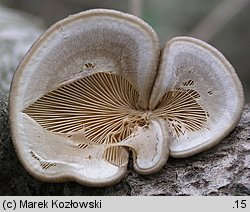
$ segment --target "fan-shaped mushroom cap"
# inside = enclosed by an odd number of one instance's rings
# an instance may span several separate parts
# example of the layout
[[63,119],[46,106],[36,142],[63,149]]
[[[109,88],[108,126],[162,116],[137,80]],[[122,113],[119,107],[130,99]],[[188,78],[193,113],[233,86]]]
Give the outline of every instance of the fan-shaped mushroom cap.
[[74,180],[82,184],[93,186],[107,186],[120,181],[126,173],[130,150],[132,151],[135,171],[141,174],[150,174],[160,170],[166,162],[169,155],[175,157],[186,157],[207,149],[216,144],[232,130],[238,122],[242,112],[244,100],[242,86],[233,68],[220,52],[209,45],[196,39],[187,37],[178,37],[170,40],[162,51],[159,66],[158,61],[160,54],[158,38],[152,28],[136,17],[116,11],[98,9],[84,12],[71,16],[55,24],[42,35],[26,55],[17,70],[12,82],[9,105],[10,111],[10,123],[13,142],[22,164],[32,175],[42,180],[59,182],[70,180]]
[[[186,157],[197,153],[207,149],[215,145],[231,131],[238,122],[241,116],[244,103],[244,96],[241,83],[232,66],[220,52],[208,44],[194,38],[186,37],[175,37],[168,42],[162,52],[158,75],[154,86],[150,100],[150,108],[157,108],[156,110],[164,111],[166,119],[168,120],[173,131],[174,137],[170,145],[170,156],[177,157]],[[167,91],[171,91],[171,93],[166,94]]]
[[[99,155],[105,150],[103,145],[95,145],[83,136],[83,132],[75,132],[76,128],[74,124],[69,124],[71,131],[63,130],[59,126],[65,125],[64,117],[52,116],[56,118],[57,128],[52,130],[49,122],[42,114],[36,119],[37,112],[44,112],[46,108],[37,108],[40,102],[33,104],[47,94],[52,95],[52,102],[43,103],[44,107],[49,104],[46,114],[51,114],[54,102],[60,104],[63,100],[67,105],[71,101],[73,106],[77,104],[77,86],[75,83],[71,97],[67,97],[68,89],[72,89],[67,84],[83,78],[94,80],[98,78],[85,78],[89,76],[99,76],[99,81],[108,76],[122,75],[123,79],[116,79],[128,82],[124,86],[131,86],[136,90],[137,100],[135,107],[147,108],[150,95],[154,81],[160,51],[158,37],[151,27],[140,19],[131,15],[112,10],[96,9],[73,15],[53,25],[40,37],[27,54],[16,71],[12,84],[10,95],[10,122],[14,144],[21,162],[31,174],[43,180],[56,181],[62,181],[72,179],[87,185],[100,186],[116,183],[124,176],[128,159],[128,154],[123,147],[108,152],[109,162]],[[60,86],[67,90],[60,91],[57,97],[52,92]],[[113,161],[118,151],[121,156],[121,161]],[[90,82],[90,89],[95,89],[95,84]],[[113,85],[109,85],[108,92],[112,90]],[[70,143],[75,139],[77,145]],[[112,165],[112,161],[120,165]],[[42,124],[47,121],[46,127]],[[106,93],[105,99],[110,95]],[[94,152],[89,154],[89,149]],[[98,74],[106,72],[110,74]],[[35,106],[29,109],[31,105]],[[90,137],[94,139],[91,133]]]

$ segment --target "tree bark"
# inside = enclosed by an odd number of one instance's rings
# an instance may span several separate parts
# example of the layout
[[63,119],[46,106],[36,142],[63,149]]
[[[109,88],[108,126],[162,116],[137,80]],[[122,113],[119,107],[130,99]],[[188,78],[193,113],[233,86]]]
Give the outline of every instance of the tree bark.
[[134,172],[131,163],[129,166],[127,176],[119,183],[113,186],[101,188],[93,188],[80,185],[74,182],[62,183],[47,183],[36,180],[25,171],[19,161],[12,144],[10,131],[8,123],[7,97],[0,93],[0,195],[80,195],[89,196],[93,195],[97,196],[104,195],[108,196],[113,195],[139,196],[166,195],[198,195],[202,196],[207,195],[250,195],[250,103],[245,106],[243,115],[239,124],[220,144],[207,151],[185,159],[178,159],[170,158],[160,172],[146,176],[142,176]]

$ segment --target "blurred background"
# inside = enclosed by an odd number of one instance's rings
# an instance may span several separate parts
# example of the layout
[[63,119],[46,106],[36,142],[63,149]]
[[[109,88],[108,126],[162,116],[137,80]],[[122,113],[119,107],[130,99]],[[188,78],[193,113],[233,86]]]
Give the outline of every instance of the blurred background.
[[0,89],[8,95],[10,81],[17,66],[20,61],[32,44],[44,30],[57,21],[70,15],[85,10],[95,8],[105,8],[114,9],[133,14],[141,18],[151,25],[155,30],[160,38],[162,45],[168,40],[174,36],[183,35],[193,36],[209,43],[222,52],[235,68],[242,82],[247,100],[250,101],[250,0],[148,0],[42,0],[0,0]]

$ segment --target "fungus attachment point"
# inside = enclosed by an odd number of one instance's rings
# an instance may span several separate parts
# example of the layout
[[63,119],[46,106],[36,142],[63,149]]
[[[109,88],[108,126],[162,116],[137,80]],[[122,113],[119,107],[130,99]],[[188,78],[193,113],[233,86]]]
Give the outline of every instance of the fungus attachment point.
[[158,37],[152,28],[140,19],[131,15],[111,10],[96,9],[83,12],[69,17],[55,24],[42,35],[29,51],[19,66],[13,79],[10,95],[10,124],[14,146],[23,165],[36,178],[46,181],[58,182],[67,180],[73,180],[88,186],[107,186],[117,183],[126,175],[129,153],[132,151],[134,170],[141,174],[150,174],[159,171],[167,161],[169,155],[173,157],[187,157],[212,147],[228,134],[237,124],[242,113],[244,98],[241,84],[234,70],[227,60],[215,49],[209,45],[196,39],[187,37],[176,37],[169,41],[160,54],[160,47]]
[[165,164],[168,158],[169,154],[169,134],[168,134],[166,122],[160,118],[155,118],[157,119],[153,119],[149,122],[147,127],[140,127],[134,132],[133,136],[124,140],[120,143],[116,145],[118,145],[127,147],[131,149],[133,153],[134,167],[137,173],[144,174],[151,174],[156,172],[160,170]]

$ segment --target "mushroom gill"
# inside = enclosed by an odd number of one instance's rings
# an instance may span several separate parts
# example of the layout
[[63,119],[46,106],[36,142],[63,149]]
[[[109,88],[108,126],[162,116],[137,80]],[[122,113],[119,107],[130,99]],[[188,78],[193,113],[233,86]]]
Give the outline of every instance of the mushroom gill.
[[[198,92],[190,89],[186,90],[178,88],[172,91],[168,91],[163,97],[155,109],[150,111],[138,108],[137,104],[139,95],[133,85],[125,78],[119,75],[103,72],[99,72],[77,80],[71,83],[62,86],[44,95],[23,111],[27,114],[47,130],[55,133],[66,134],[72,139],[78,142],[78,147],[84,149],[88,147],[88,143],[84,143],[84,137],[92,144],[107,145],[114,144],[122,141],[135,133],[138,127],[142,127],[148,125],[149,119],[156,118],[162,118],[166,120],[171,128],[174,135],[179,136],[185,133],[185,130],[193,131],[197,131],[204,128],[207,118],[207,114],[204,109],[200,106],[196,100],[199,96]],[[113,164],[121,167],[127,159],[123,147],[117,146],[110,146],[104,153],[104,158]],[[79,136],[81,134],[85,136]]]
[[[119,142],[130,136],[135,130],[137,126],[142,126],[146,124],[146,120],[141,110],[137,110],[136,105],[139,95],[131,83],[122,76],[103,72],[99,72],[80,79],[60,87],[44,95],[23,111],[27,114],[47,130],[56,133],[67,134],[69,138],[74,138],[78,143],[78,147],[85,149],[89,145],[84,143],[83,136],[75,136],[83,131],[85,137],[90,143],[97,144],[110,144]],[[109,147],[104,154],[104,158],[108,161],[116,165],[121,166],[124,164],[126,159],[122,149],[124,147]]]
[[161,117],[168,121],[169,125],[172,130],[173,134],[178,137],[185,134],[185,130],[192,131],[198,131],[206,127],[207,119],[209,115],[204,109],[198,102],[197,100],[200,96],[198,92],[194,90],[190,89],[184,89],[178,88],[171,91],[166,92],[156,107],[154,111],[154,115]]

